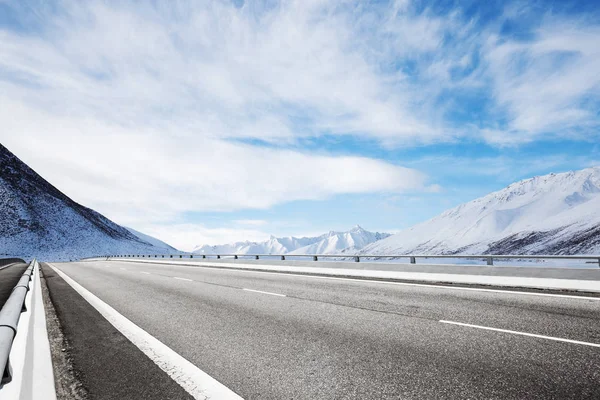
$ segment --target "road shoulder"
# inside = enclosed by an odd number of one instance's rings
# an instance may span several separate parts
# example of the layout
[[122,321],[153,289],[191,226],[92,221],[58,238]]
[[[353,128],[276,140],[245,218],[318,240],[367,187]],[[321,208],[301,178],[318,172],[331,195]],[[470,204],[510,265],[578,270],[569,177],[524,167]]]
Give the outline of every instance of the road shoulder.
[[[41,264],[48,290],[49,307],[54,308],[59,326],[58,328],[64,337],[54,336],[58,334],[54,328],[50,333],[52,342],[62,342],[64,347],[59,350],[66,353],[67,363],[63,365],[72,376],[70,381],[73,386],[72,390],[83,398],[98,399],[147,399],[151,400],[174,399],[191,399],[192,397],[115,328],[80,295],[46,264]],[[53,346],[53,357],[59,346]]]

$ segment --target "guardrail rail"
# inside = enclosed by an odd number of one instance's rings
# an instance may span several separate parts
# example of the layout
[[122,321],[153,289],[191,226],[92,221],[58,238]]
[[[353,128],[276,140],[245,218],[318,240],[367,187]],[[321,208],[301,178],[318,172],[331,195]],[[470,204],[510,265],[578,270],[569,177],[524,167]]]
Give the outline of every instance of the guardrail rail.
[[416,264],[416,259],[433,259],[437,258],[450,259],[458,259],[481,260],[486,262],[490,266],[494,266],[494,260],[506,260],[510,259],[523,260],[540,260],[551,259],[580,260],[590,264],[597,264],[600,268],[600,255],[484,255],[436,255],[414,254],[386,255],[365,255],[323,254],[309,254],[305,255],[293,254],[191,254],[161,254],[113,255],[107,255],[87,258],[85,259],[98,258],[103,258],[107,259],[114,258],[196,258],[206,259],[212,257],[217,259],[226,258],[240,259],[241,258],[250,258],[256,260],[270,258],[276,258],[283,260],[294,258],[312,258],[313,262],[323,258],[336,259],[352,259],[356,262],[360,262],[361,259],[389,259],[393,260],[406,259],[412,264]]
[[9,358],[12,347],[13,341],[17,333],[17,327],[22,312],[26,311],[25,306],[25,301],[29,288],[30,282],[32,278],[36,260],[33,260],[23,274],[15,287],[14,287],[10,296],[0,311],[0,372],[2,372],[2,377],[0,381],[0,389],[12,380],[12,373]]

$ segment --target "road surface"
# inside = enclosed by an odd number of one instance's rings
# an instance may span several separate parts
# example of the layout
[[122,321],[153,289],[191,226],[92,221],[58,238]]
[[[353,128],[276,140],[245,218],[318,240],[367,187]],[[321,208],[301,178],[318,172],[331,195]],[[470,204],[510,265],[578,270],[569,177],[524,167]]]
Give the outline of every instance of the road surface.
[[[134,323],[245,399],[390,399],[461,398],[600,399],[600,302],[598,298],[577,297],[462,289],[454,287],[377,282],[212,268],[113,261],[52,264]],[[57,290],[61,279],[45,266],[50,291],[60,316],[72,305],[86,301],[65,286]],[[84,337],[75,351],[80,359],[93,352],[95,340],[86,342]],[[178,398],[177,389],[166,385],[164,398]],[[86,319],[95,318],[91,312],[78,316],[77,323],[92,326]],[[66,326],[65,335],[93,335],[98,333],[73,330]],[[135,368],[141,377],[153,368],[140,362]],[[103,375],[107,365],[94,365],[95,374]],[[162,385],[156,384],[151,390],[159,399]],[[132,372],[125,359],[122,369]],[[81,359],[81,368],[92,368]],[[73,314],[66,324],[75,324]]]

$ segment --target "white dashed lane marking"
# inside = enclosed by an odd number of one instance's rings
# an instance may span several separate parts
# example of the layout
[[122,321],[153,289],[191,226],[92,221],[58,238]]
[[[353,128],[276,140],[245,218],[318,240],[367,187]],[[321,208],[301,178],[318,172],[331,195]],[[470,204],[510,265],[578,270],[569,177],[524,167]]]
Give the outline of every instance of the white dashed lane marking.
[[256,290],[244,288],[242,289],[245,291],[259,293],[263,294],[276,296],[283,297],[287,297],[286,295],[282,294],[275,293],[263,291]]
[[535,334],[517,331],[488,327],[457,322],[444,320],[438,321],[441,323],[456,325],[466,327],[479,329],[499,332],[538,338],[556,341],[569,343],[589,346],[594,347],[600,347],[600,344],[587,342],[568,339]]

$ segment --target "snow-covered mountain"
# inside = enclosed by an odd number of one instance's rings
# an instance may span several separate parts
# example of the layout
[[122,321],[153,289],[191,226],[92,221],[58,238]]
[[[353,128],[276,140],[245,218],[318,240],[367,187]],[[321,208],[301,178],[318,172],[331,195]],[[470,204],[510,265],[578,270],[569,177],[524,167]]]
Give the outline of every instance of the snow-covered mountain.
[[363,248],[361,254],[387,255],[400,254],[600,254],[600,166],[571,172],[540,176],[514,183],[503,189],[446,211],[438,216]]
[[332,231],[325,235],[321,236],[322,239],[313,243],[296,249],[289,252],[291,254],[353,254],[368,245],[390,236],[388,233],[370,232],[357,225],[349,231],[345,232],[334,232]]
[[212,246],[208,245],[199,246],[192,251],[196,254],[294,254],[298,255],[305,254],[352,254],[367,245],[376,241],[390,236],[391,234],[375,232],[368,232],[358,225],[346,232],[337,232],[333,231],[316,237],[304,237],[300,238],[292,237],[283,237],[279,238],[271,236],[269,240],[262,242],[240,242],[229,244]]
[[111,221],[95,211],[80,205],[72,200],[45,180],[0,144],[0,256],[15,256],[27,259],[35,257],[41,260],[58,261],[107,254],[128,254],[133,253],[164,254],[177,251],[171,247],[155,239],[139,233],[131,231]]

